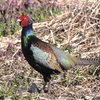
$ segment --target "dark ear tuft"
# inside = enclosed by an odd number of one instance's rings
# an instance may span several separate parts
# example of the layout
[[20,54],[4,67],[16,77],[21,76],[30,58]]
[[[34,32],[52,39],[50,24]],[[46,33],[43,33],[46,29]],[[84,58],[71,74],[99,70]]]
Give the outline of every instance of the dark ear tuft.
[[32,17],[33,23],[35,21]]
[[33,22],[35,21],[33,18],[28,16],[32,23]]

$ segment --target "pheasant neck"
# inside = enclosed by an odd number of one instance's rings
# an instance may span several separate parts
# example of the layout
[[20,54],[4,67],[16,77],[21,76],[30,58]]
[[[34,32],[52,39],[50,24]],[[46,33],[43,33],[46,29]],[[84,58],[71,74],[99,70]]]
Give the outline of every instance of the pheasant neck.
[[22,34],[22,36],[28,36],[26,37],[33,35],[34,35],[34,34],[33,30],[32,25],[27,25],[29,26],[23,27]]

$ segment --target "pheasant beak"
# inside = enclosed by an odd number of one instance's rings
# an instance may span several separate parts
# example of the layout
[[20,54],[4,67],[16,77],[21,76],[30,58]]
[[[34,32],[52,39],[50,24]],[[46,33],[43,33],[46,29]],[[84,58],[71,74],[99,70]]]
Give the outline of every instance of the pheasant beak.
[[21,22],[20,18],[19,20],[18,18],[17,22]]

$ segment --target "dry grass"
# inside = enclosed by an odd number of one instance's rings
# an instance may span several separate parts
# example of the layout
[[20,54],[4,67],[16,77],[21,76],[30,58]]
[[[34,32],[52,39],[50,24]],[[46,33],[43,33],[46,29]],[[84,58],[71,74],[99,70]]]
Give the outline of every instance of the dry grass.
[[[43,81],[39,73],[30,68],[26,61],[21,59],[19,56],[16,60],[15,55],[19,52],[20,48],[20,31],[13,36],[4,37],[0,39],[0,46],[5,52],[8,47],[9,42],[10,43],[14,45],[16,49],[14,49],[14,53],[10,56],[9,57],[3,56],[0,57],[0,66],[1,64],[0,71],[0,87],[2,94],[0,94],[0,98],[2,97],[9,98],[13,98],[12,100],[15,98],[23,100],[75,100],[100,100],[100,68],[98,67],[97,66],[96,70],[94,66],[78,66],[80,67],[78,71],[76,69],[72,69],[67,72],[64,78],[63,77],[62,79],[60,75],[56,76],[53,76],[52,81],[53,82],[56,80],[60,79],[60,83],[52,85],[51,92],[51,94],[46,93],[36,94],[30,94],[26,92],[29,85],[33,82],[37,83],[40,88],[41,86],[40,82],[44,82]],[[99,57],[100,53],[100,1],[96,0],[91,2],[88,1],[83,3],[78,3],[78,0],[76,5],[74,0],[73,0],[72,5],[70,3],[70,6],[66,4],[64,4],[70,7],[65,9],[67,10],[59,16],[53,17],[52,20],[47,21],[39,23],[34,23],[33,27],[35,32],[38,37],[44,41],[48,42],[55,45],[60,48],[65,49],[63,50],[69,49],[73,49],[75,55],[80,55],[83,57]],[[10,91],[12,95],[6,92],[11,86],[14,88]],[[91,76],[89,73],[90,71],[92,74]],[[13,90],[13,94],[11,91]]]

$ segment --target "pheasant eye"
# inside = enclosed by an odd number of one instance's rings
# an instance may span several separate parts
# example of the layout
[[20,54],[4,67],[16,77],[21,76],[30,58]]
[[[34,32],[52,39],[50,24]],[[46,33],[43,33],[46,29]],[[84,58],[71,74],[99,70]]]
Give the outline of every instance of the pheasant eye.
[[22,19],[24,20],[28,19],[26,18]]

